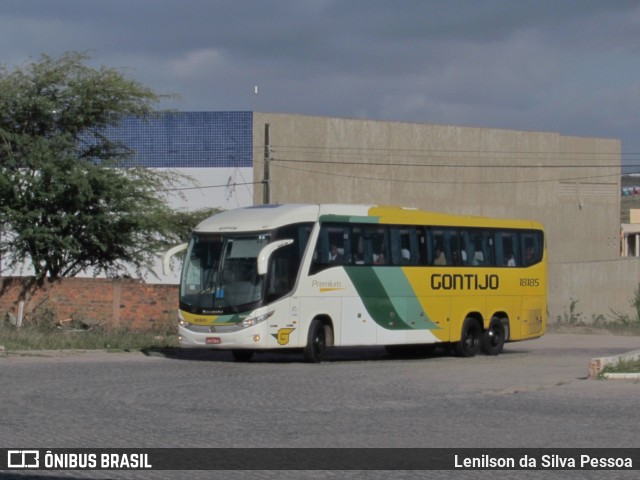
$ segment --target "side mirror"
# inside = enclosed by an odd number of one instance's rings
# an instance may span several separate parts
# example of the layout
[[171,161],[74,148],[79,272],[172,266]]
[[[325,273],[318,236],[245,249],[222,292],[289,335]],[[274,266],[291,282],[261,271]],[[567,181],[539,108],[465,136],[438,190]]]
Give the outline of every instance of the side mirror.
[[173,256],[187,248],[188,244],[186,243],[173,247],[166,252],[163,257],[163,273],[166,277],[170,272],[170,260]]
[[260,250],[257,259],[257,272],[259,275],[263,275],[267,273],[268,266],[268,262],[271,255],[278,249],[291,244],[295,241],[292,239],[283,239],[270,243]]

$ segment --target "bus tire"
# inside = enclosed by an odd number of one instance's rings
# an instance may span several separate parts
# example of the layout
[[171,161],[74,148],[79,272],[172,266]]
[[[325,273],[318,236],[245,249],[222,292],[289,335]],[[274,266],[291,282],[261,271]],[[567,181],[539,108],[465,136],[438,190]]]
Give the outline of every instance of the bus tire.
[[454,349],[456,355],[460,357],[472,357],[476,355],[480,349],[480,345],[482,336],[482,330],[479,323],[474,318],[468,317],[464,321],[462,327],[460,340],[455,344]]
[[304,350],[304,358],[306,362],[313,363],[321,363],[324,358],[326,350],[326,342],[325,327],[322,321],[318,319],[314,319],[311,323],[308,334],[307,343]]
[[236,350],[232,350],[231,353],[234,360],[234,361],[239,362],[247,362],[251,360],[254,354],[254,351],[250,350],[243,350],[240,349]]
[[499,355],[503,350],[505,339],[505,329],[500,319],[496,318],[493,318],[490,323],[487,329],[482,335],[481,350],[487,355]]

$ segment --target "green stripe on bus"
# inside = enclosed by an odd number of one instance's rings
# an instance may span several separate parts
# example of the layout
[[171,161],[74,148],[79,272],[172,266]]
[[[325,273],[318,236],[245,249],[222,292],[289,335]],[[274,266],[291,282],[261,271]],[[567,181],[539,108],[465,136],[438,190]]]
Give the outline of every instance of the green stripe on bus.
[[363,302],[368,313],[377,324],[386,329],[393,330],[426,329],[433,330],[440,328],[428,318],[407,279],[400,268],[390,267],[345,267],[346,272]]
[[329,223],[347,223],[345,224],[354,223],[376,224],[380,223],[380,217],[374,216],[359,216],[337,215],[327,214],[329,215],[322,215],[318,218],[320,222]]
[[423,308],[412,286],[403,271],[400,267],[386,267],[381,268],[374,268],[374,272],[393,303],[400,314],[407,327],[413,329],[426,329],[431,330],[440,329],[440,327],[430,320]]
[[241,317],[239,314],[234,314],[232,315],[221,315],[216,318],[214,322],[212,322],[213,325],[226,324],[236,324],[243,320],[243,319],[247,317],[247,315],[246,314]]

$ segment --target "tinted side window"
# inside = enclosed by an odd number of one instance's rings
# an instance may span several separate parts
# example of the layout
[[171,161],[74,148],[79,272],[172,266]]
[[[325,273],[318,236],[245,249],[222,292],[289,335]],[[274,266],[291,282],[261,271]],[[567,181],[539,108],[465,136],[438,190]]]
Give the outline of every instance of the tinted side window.
[[522,261],[520,245],[520,233],[517,231],[497,231],[495,236],[496,240],[496,263],[498,266],[513,267],[522,266]]
[[351,232],[350,225],[346,224],[322,224],[317,242],[314,251],[311,273],[315,273],[326,268],[338,265],[344,265],[352,263],[353,259]]
[[454,228],[445,228],[435,227],[430,229],[430,233],[428,257],[428,264],[440,266],[459,264],[461,263],[459,248],[460,244],[458,230]]
[[542,261],[543,245],[543,237],[542,232],[536,231],[527,231],[522,233],[521,238],[521,242],[523,254],[523,260],[522,265],[526,267]]
[[422,233],[417,227],[390,226],[389,231],[391,264],[396,265],[419,265],[421,258],[420,249]]
[[278,299],[292,291],[295,285],[300,267],[303,255],[307,245],[312,224],[301,224],[283,227],[274,232],[274,240],[283,239],[294,239],[293,243],[277,250],[273,254],[270,259],[269,271],[267,279],[266,294],[266,301],[272,301]]

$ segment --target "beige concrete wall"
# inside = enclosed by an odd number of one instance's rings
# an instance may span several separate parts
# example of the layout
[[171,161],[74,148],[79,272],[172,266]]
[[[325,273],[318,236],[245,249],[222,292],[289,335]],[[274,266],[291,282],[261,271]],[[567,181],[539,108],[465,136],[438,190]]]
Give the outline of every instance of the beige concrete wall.
[[640,258],[631,257],[610,261],[596,262],[585,265],[581,263],[560,263],[549,266],[549,318],[551,322],[556,321],[558,317],[565,318],[571,315],[570,307],[572,299],[577,301],[573,315],[588,323],[601,315],[608,320],[615,319],[616,315],[624,314],[634,318],[638,314],[631,305],[636,289],[640,281]]
[[[608,312],[610,308],[624,309],[638,281],[626,263],[620,263],[620,179],[621,167],[620,144],[618,140],[561,136],[556,133],[507,130],[276,114],[254,113],[254,182],[263,180],[264,125],[269,123],[270,139],[271,204],[291,202],[393,204],[452,213],[535,219],[545,223],[549,255],[549,291],[550,319],[563,314],[563,306],[569,307],[572,298],[577,300],[588,317]],[[617,275],[615,292],[604,287],[598,274],[603,268]],[[256,185],[253,202],[262,204],[263,192],[261,185]],[[568,282],[569,273],[578,277]],[[617,305],[623,297],[625,305]]]

